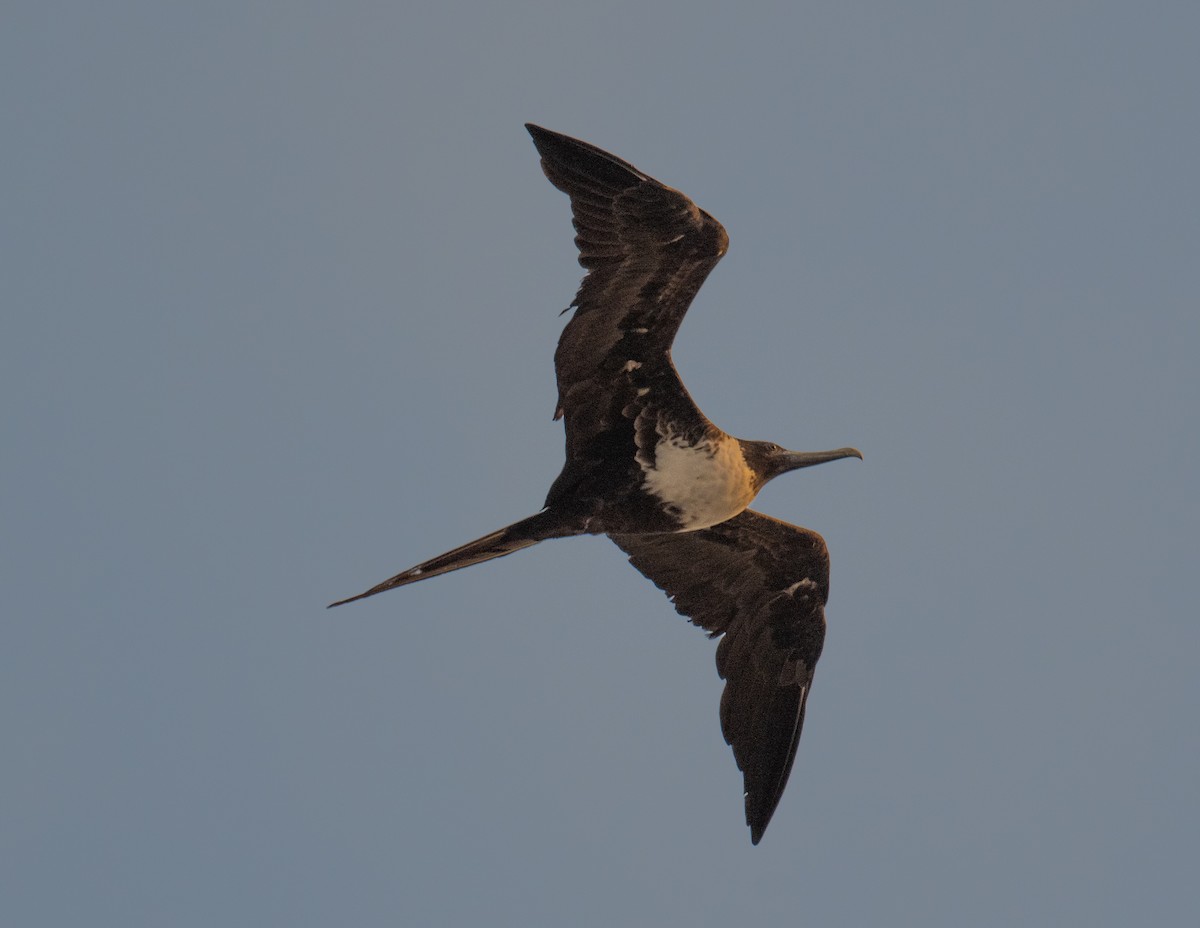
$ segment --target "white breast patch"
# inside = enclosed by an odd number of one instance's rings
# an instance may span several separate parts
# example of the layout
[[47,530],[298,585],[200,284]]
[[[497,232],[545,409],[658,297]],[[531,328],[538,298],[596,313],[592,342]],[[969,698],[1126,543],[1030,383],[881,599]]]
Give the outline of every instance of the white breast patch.
[[659,498],[682,521],[683,531],[703,529],[723,522],[743,511],[754,498],[749,471],[737,439],[727,436],[690,447],[680,435],[661,435],[655,448],[653,467],[642,462],[645,490]]

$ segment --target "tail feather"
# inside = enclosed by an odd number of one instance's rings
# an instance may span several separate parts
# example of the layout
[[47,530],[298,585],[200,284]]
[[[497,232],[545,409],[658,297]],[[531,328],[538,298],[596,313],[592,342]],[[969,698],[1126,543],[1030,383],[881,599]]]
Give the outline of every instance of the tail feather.
[[563,533],[552,530],[546,511],[528,518],[491,533],[431,559],[400,573],[360,594],[330,604],[330,608],[363,599],[385,591],[507,555]]

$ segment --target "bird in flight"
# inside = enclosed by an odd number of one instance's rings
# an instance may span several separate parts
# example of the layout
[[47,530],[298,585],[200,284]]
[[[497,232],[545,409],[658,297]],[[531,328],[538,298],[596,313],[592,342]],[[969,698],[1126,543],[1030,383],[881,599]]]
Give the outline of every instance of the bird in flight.
[[771,442],[736,439],[709,421],[692,401],[671,360],[670,350],[681,321],[705,279],[727,250],[728,238],[722,225],[682,194],[596,146],[527,123],[548,180],[569,196],[583,277],[554,356],[558,393],[555,417],[565,424],[566,460],[540,512],[402,572],[360,594],[330,605],[337,606],[519,551],[549,539],[588,534],[607,534],[638,570],[669,596],[677,611],[720,640],[716,652],[717,671],[726,682],[720,705],[721,728],[744,778],[745,815],[754,845],[760,840],[780,800],[794,761],[816,664],[823,647],[829,568],[827,547],[819,534],[746,508],[766,483],[784,472],[862,454],[852,447],[820,452],[790,452]]

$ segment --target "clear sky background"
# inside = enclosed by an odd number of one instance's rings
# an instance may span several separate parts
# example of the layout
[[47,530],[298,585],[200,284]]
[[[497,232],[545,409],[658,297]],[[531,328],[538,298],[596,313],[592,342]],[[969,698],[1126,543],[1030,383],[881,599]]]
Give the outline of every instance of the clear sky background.
[[[1197,593],[1200,432],[1199,6],[1185,3],[277,3],[39,2],[6,3],[0,33],[3,114],[0,521],[0,922],[12,926],[638,925],[1185,925],[1196,916],[1200,839],[1200,597]],[[543,179],[524,120],[591,140],[688,194],[725,224],[733,244],[688,315],[674,356],[698,404],[729,432],[811,450],[854,444],[866,455],[777,480],[757,508],[823,532],[834,557],[828,634],[790,787],[759,848],[743,824],[740,775],[719,733],[713,648],[604,538],[567,540],[328,613],[325,604],[537,509],[562,460],[550,358],[577,280],[567,200]]]

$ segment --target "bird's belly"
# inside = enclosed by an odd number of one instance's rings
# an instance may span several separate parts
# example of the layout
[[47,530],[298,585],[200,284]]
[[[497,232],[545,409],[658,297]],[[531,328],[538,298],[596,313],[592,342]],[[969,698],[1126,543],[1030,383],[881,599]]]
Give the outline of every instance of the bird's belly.
[[742,512],[755,497],[748,468],[738,442],[728,437],[691,446],[674,435],[660,438],[655,448],[653,465],[641,462],[644,476],[643,489],[658,499],[666,510],[679,522],[681,531],[694,531],[724,522]]

